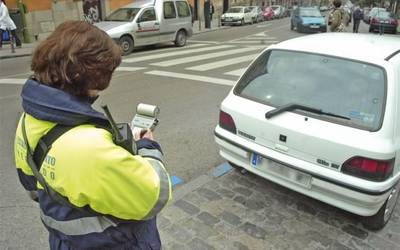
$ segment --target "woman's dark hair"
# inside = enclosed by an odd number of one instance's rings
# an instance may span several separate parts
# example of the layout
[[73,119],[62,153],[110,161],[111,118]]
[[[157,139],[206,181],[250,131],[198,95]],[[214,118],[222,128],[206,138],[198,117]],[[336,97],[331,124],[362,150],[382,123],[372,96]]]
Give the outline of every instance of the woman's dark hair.
[[52,34],[36,48],[32,59],[31,68],[34,73],[36,79],[42,83],[64,91],[76,96],[80,96],[84,97],[88,96],[88,90],[105,90],[109,85],[113,71],[121,62],[121,49],[105,32],[94,26],[84,21],[66,21],[58,26]]
[[333,3],[334,7],[338,8],[342,5],[342,1],[340,0],[334,0]]

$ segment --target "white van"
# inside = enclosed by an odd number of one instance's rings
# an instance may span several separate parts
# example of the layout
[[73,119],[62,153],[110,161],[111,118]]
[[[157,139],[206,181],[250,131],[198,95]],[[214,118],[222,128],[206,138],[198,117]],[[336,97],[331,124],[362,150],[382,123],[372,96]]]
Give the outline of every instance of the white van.
[[221,156],[231,163],[288,188],[345,210],[365,217],[363,224],[370,229],[380,229],[386,224],[394,210],[399,195],[400,161],[400,44],[396,36],[377,36],[362,34],[355,36],[349,33],[325,33],[292,39],[271,46],[256,58],[221,104],[220,119],[215,131],[215,138]]
[[192,15],[189,5],[186,0],[149,0],[147,1],[138,1],[120,8],[110,14],[104,21],[93,24],[103,30],[119,43],[123,51],[124,56],[131,53],[134,47],[174,41],[176,46],[180,47],[185,45],[188,37],[192,36],[193,32],[192,27]]

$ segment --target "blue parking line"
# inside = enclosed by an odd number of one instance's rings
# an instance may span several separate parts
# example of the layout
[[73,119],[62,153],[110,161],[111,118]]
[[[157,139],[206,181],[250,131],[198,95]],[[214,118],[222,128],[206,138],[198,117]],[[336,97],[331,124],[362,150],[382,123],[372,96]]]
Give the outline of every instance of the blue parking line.
[[174,175],[172,177],[171,175],[171,179],[172,187],[176,187],[174,186],[184,183],[184,181],[178,177]]
[[213,172],[212,175],[215,177],[219,177],[227,173],[232,170],[232,166],[227,162],[226,162],[222,164],[217,167],[216,168]]

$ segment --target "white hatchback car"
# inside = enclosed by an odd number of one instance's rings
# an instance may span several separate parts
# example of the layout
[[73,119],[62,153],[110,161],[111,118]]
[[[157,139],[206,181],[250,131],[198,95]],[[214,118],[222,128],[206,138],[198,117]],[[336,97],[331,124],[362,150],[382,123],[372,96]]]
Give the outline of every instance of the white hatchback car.
[[231,163],[288,188],[348,211],[365,217],[363,223],[365,227],[376,230],[382,228],[390,218],[398,198],[400,171],[400,49],[399,38],[387,36],[357,35],[342,33],[327,33],[301,37],[279,43],[268,48],[254,60],[222,103],[218,125],[215,130],[215,138],[221,156]]
[[227,25],[232,25],[236,24],[243,25],[247,23],[253,23],[253,20],[251,11],[251,7],[237,6],[228,9],[221,17],[221,24],[222,26]]

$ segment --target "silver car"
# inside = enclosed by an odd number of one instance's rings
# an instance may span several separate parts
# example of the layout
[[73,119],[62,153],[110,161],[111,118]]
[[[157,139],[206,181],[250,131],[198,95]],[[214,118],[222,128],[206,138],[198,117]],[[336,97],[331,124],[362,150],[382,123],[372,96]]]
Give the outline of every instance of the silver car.
[[192,16],[190,8],[186,0],[160,0],[152,1],[139,1],[120,8],[113,12],[104,21],[94,24],[98,27],[103,30],[115,40],[121,47],[124,55],[130,54],[134,47],[174,41],[176,46],[180,47],[185,45],[188,37],[192,36]]

